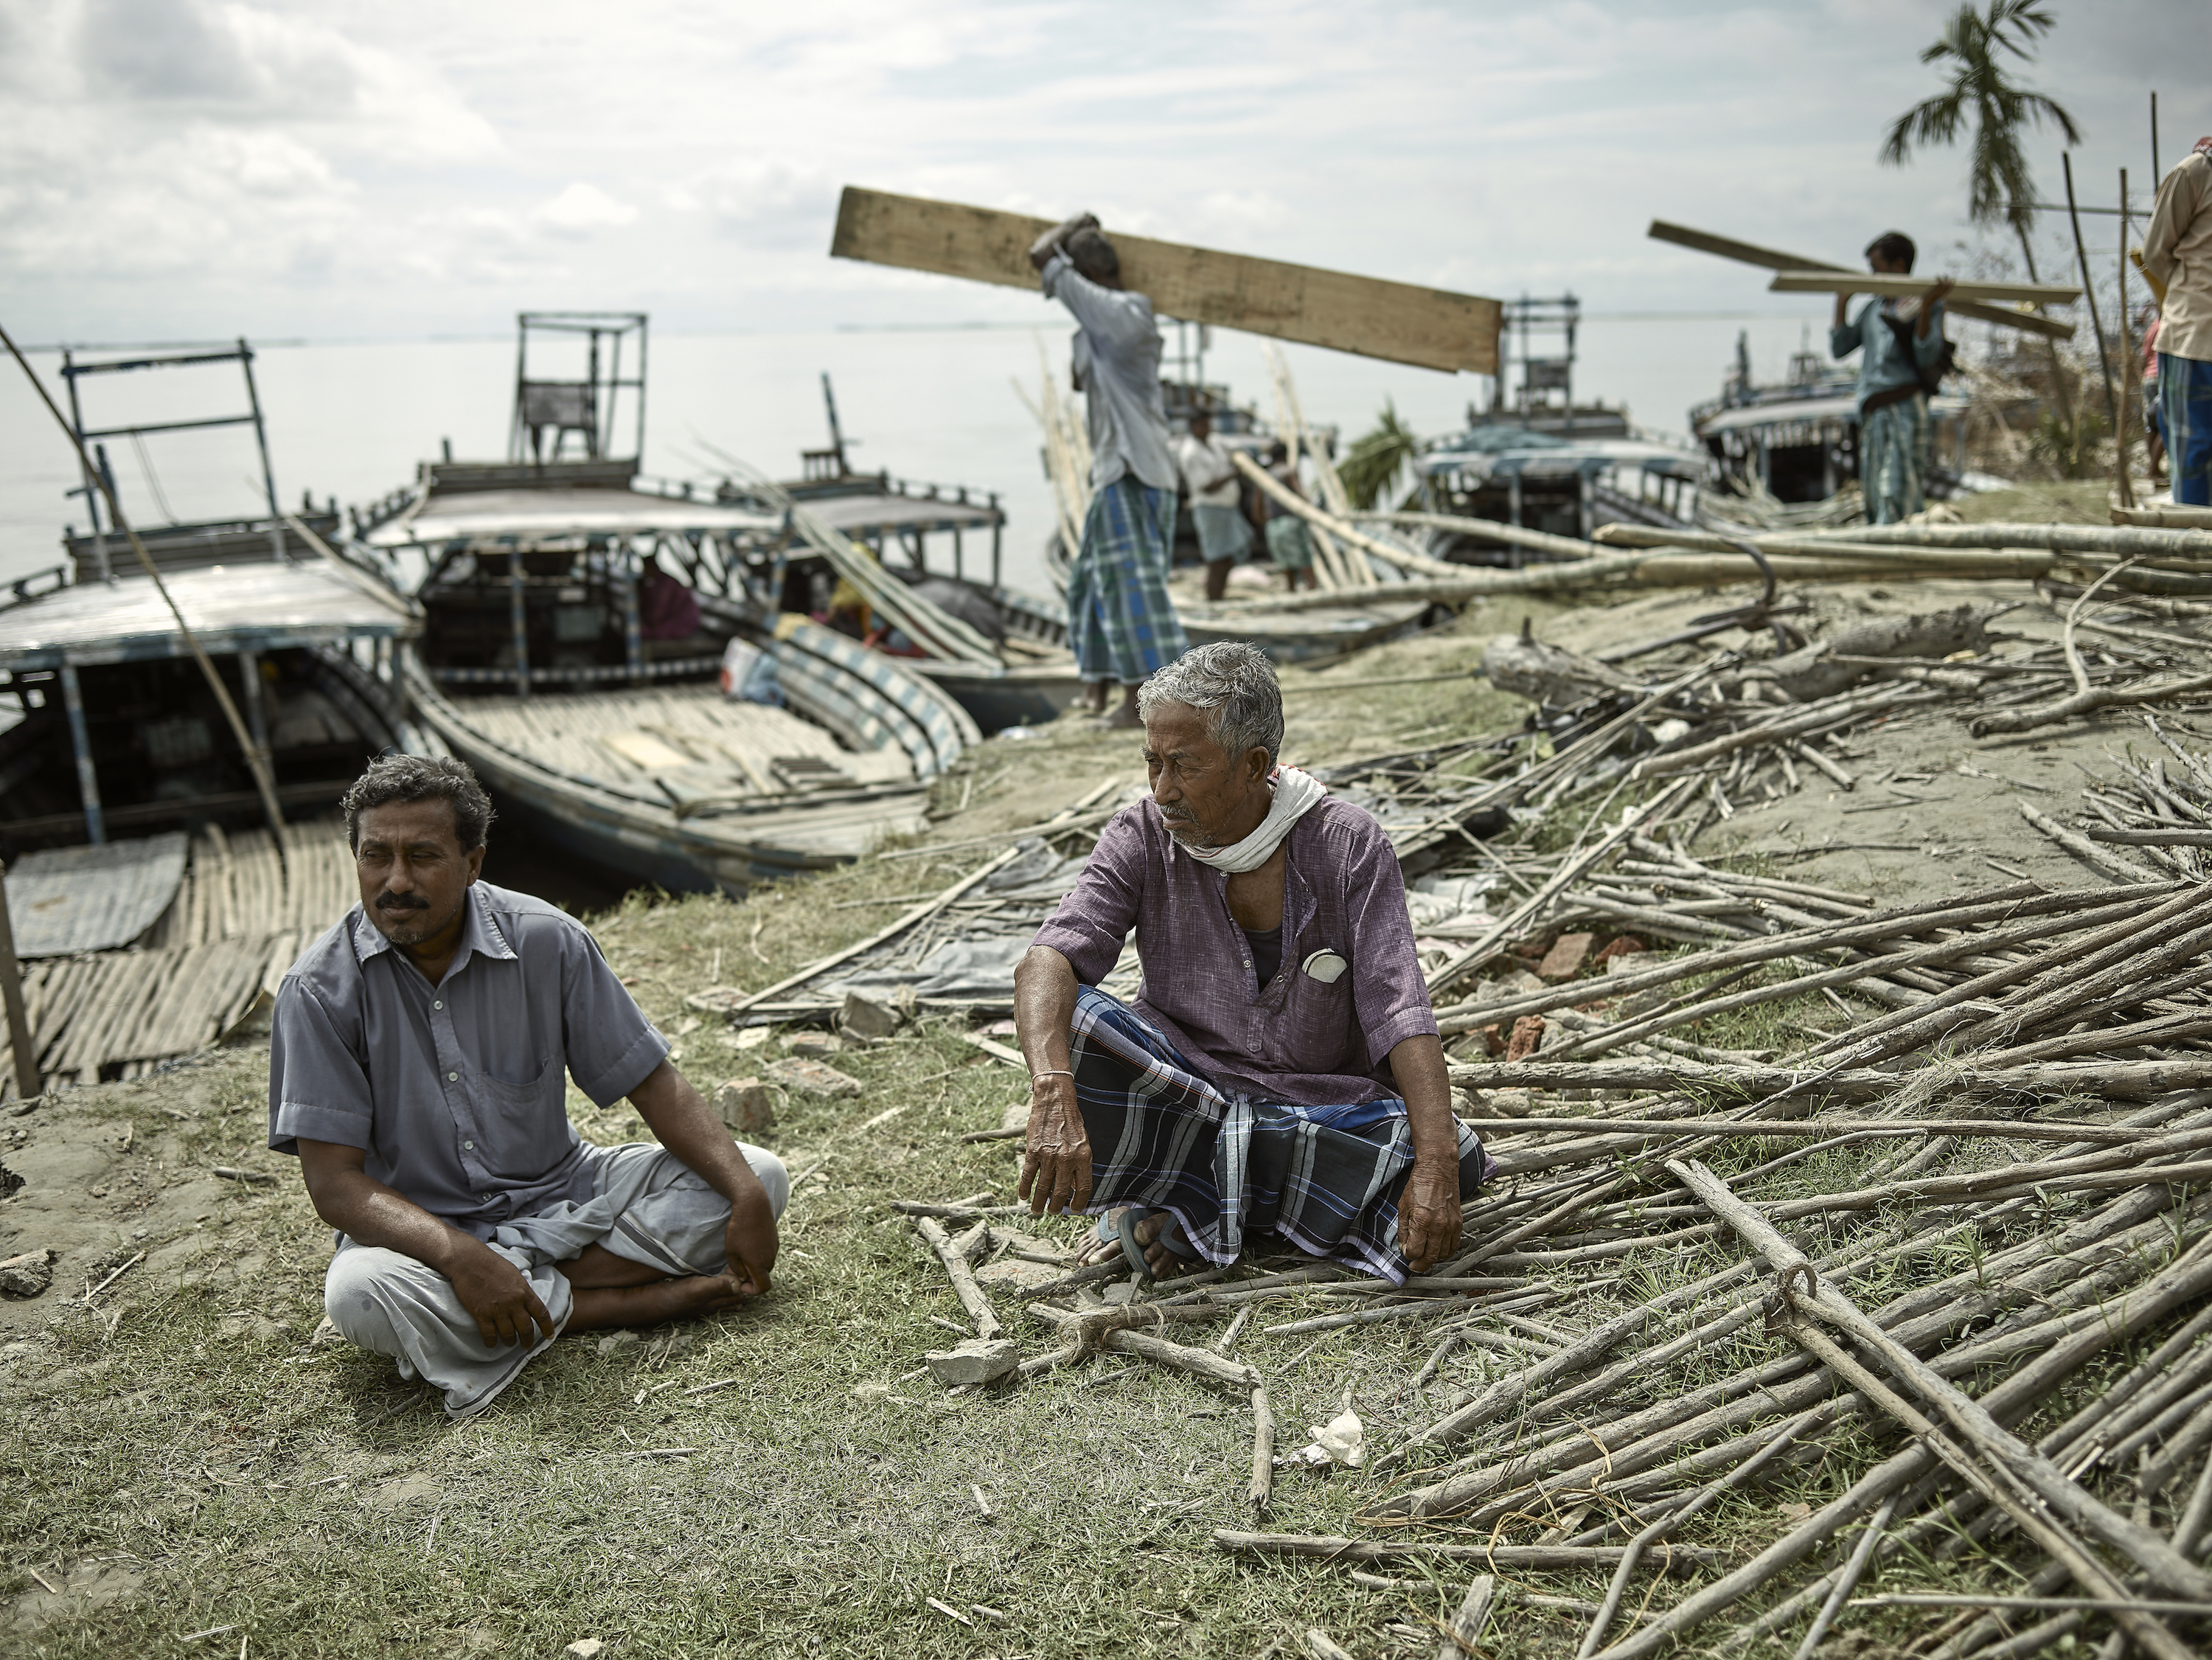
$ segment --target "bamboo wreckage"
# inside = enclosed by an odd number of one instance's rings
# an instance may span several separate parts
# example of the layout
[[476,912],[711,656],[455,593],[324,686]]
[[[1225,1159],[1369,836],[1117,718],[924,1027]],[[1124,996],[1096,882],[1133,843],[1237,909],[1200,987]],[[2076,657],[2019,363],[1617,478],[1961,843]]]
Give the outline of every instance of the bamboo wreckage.
[[[1127,1287],[1115,1305],[1095,1298],[1124,1264],[1057,1273],[1009,1301],[1004,1279],[953,1271],[1018,1250],[1057,1263],[991,1195],[897,1207],[945,1224],[931,1253],[1004,1369],[963,1388],[1038,1388],[1099,1354],[1175,1371],[1249,1417],[1255,1459],[1236,1496],[1259,1519],[1274,1502],[1278,1398],[1295,1365],[1237,1357],[1241,1332],[1378,1343],[1422,1332],[1385,1423],[1367,1415],[1366,1497],[1352,1537],[1222,1529],[1218,1550],[1354,1569],[1389,1562],[1473,1572],[1479,1620],[1571,1620],[1585,1659],[1642,1660],[1685,1641],[1727,1655],[1777,1638],[1806,1656],[1842,1621],[1916,1621],[1917,1654],[1997,1660],[2108,1634],[2166,1660],[2203,1652],[2212,1626],[2212,757],[2148,713],[2136,715],[2156,758],[2130,753],[2069,824],[2023,802],[2022,824],[2086,869],[2078,886],[2026,880],[1898,904],[1691,852],[1698,834],[1751,795],[1859,785],[1850,762],[1896,726],[2051,709],[2074,687],[2155,689],[2179,660],[2212,658],[2204,609],[2081,585],[2060,642],[1998,648],[1977,611],[1946,623],[1970,643],[1933,664],[1852,651],[1841,689],[1778,706],[1742,696],[1753,665],[1725,652],[1590,693],[1574,723],[1345,763],[1327,775],[1360,780],[1421,890],[1484,881],[1491,895],[1425,959],[1463,1117],[1479,1127],[1501,1174],[1467,1206],[1458,1254],[1398,1287],[1291,1256]],[[1712,1507],[1802,1479],[1816,1462],[1830,1474],[1814,1507],[1744,1550],[1709,1556]],[[1717,1019],[1763,1006],[1824,1011],[1787,1050],[1715,1049]],[[1564,848],[1454,833],[1503,808],[1531,815],[1580,803],[1585,827]],[[2012,1596],[1963,1596],[1955,1565],[1994,1557]],[[1601,1598],[1539,1595],[1546,1575],[1605,1573]],[[1096,816],[1069,814],[1050,836],[1075,850],[1097,833]],[[1522,967],[1575,941],[1568,968],[1541,983]],[[2118,657],[2084,648],[2097,627],[2131,648]],[[1422,1597],[1429,1579],[1363,1583]]]

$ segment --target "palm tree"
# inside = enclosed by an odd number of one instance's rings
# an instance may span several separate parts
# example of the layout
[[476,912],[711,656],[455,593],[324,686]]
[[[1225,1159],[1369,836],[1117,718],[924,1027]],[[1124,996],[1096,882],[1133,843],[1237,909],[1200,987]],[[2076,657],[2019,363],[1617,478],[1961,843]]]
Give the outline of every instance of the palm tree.
[[[2057,128],[2069,146],[2081,143],[2081,133],[2071,115],[2055,101],[2011,80],[2004,57],[2033,62],[2037,42],[2054,27],[2055,15],[2036,0],[1988,0],[1984,10],[1966,3],[1951,16],[1941,37],[1921,53],[1921,62],[1944,65],[1951,78],[1947,90],[1913,106],[1893,123],[1879,157],[1884,164],[1902,166],[1917,147],[1955,144],[1970,117],[1973,123],[1969,176],[1969,222],[1980,227],[2009,226],[2018,239],[2030,281],[2039,281],[2029,234],[2035,217],[2035,190],[2022,143],[2025,132],[2048,121]],[[2051,358],[2053,389],[2066,430],[2075,427],[2054,342],[2045,337]]]
[[1339,471],[1352,505],[1364,511],[1388,505],[1386,498],[1405,469],[1421,452],[1419,438],[1395,411],[1394,400],[1388,399],[1375,429],[1352,442]]

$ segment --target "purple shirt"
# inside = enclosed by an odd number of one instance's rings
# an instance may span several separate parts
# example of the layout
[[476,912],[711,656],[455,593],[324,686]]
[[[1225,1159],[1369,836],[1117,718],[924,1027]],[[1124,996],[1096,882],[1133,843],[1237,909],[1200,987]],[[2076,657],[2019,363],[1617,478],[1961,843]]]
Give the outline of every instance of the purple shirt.
[[[1192,858],[1176,845],[1149,798],[1121,811],[1108,824],[1080,879],[1032,942],[1060,951],[1082,984],[1095,986],[1111,971],[1132,927],[1145,973],[1135,1007],[1224,1092],[1308,1106],[1343,1105],[1402,1094],[1386,1065],[1389,1051],[1404,1039],[1439,1031],[1417,959],[1400,866],[1387,836],[1369,813],[1331,797],[1316,805],[1295,824],[1287,840],[1281,967],[1266,988],[1259,986],[1248,943],[1227,907],[1225,874]],[[1350,968],[1330,984],[1305,973],[1304,964],[1325,948],[1345,958]]]

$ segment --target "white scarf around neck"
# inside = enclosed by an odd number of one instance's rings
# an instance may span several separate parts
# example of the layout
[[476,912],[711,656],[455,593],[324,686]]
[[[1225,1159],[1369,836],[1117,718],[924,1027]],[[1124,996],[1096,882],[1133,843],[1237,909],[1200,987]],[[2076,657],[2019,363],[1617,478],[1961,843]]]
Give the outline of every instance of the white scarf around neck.
[[1327,786],[1301,769],[1280,765],[1269,776],[1274,790],[1268,812],[1257,829],[1237,843],[1220,848],[1200,848],[1177,838],[1176,845],[1193,859],[1230,874],[1247,873],[1266,864],[1300,818],[1328,794]]

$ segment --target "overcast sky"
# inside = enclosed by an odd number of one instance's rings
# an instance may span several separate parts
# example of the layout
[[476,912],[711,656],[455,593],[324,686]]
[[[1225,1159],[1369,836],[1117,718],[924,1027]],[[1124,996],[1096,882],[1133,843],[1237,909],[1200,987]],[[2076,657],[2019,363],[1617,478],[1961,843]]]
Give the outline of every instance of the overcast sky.
[[[1765,301],[1756,274],[1644,240],[1654,215],[1839,260],[1893,225],[1942,258],[1964,234],[1964,156],[1940,152],[1900,171],[1875,161],[1886,121],[1938,84],[1917,58],[1942,12],[1908,0],[1780,4],[1243,3],[1037,0],[957,5],[813,0],[805,4],[358,0],[0,0],[0,318],[19,340],[140,341],[235,333],[330,340],[503,335],[522,306],[647,308],[658,331],[757,331],[1036,315],[1033,297],[827,258],[838,186],[848,182],[1051,215],[1090,206],[1112,228],[1485,294],[1575,289],[1597,310],[1803,310],[1803,301]],[[2118,166],[2148,185],[2148,89],[2160,90],[2164,163],[2212,127],[2212,88],[2160,83],[2202,65],[2203,8],[2173,0],[2051,0],[2059,24],[2029,77],[2071,108],[2087,134],[2075,162],[2085,199],[2111,202]],[[2045,194],[2060,190],[2055,139],[2035,146]]]

